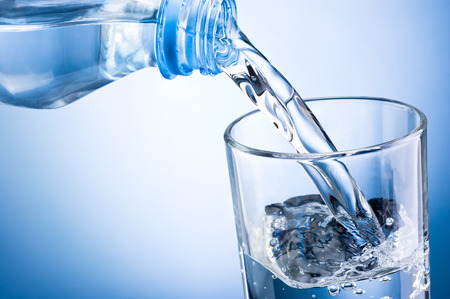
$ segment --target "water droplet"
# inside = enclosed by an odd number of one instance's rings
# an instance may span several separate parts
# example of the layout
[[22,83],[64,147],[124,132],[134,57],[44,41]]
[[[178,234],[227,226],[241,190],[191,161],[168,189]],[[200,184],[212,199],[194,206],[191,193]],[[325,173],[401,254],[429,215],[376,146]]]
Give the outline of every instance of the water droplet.
[[268,287],[264,286],[264,290],[268,289],[266,288]]
[[385,226],[392,226],[394,222],[394,219],[390,217],[389,216],[386,220],[385,224],[387,225]]
[[316,298],[316,295],[312,295],[312,298]]
[[281,271],[285,273],[286,272],[286,268],[284,266],[283,268],[282,266]]
[[328,287],[328,291],[331,296],[335,296],[339,294],[340,292],[340,287],[337,285],[332,285]]
[[277,279],[277,276],[273,274],[272,277],[273,279]]
[[357,284],[356,286],[356,283],[352,282],[347,282],[342,284],[342,289],[347,291],[356,288]]
[[355,295],[361,295],[365,294],[365,290],[361,289],[358,289],[353,292]]
[[285,291],[285,288],[282,288],[282,291]]
[[391,281],[391,278],[387,276],[380,278],[380,282],[382,283],[386,283]]
[[392,297],[388,296],[384,296],[379,299],[392,299]]

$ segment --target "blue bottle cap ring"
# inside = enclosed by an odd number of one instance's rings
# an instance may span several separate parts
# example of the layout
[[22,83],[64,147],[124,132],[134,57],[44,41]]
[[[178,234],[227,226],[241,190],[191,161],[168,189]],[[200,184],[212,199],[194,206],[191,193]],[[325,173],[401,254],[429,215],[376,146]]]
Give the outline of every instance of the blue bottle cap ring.
[[158,66],[161,73],[166,79],[172,79],[181,74],[178,66],[177,51],[178,53],[177,44],[177,31],[179,15],[183,4],[183,0],[163,0],[161,7],[158,13],[158,22],[156,32],[157,43],[156,44],[156,51]]

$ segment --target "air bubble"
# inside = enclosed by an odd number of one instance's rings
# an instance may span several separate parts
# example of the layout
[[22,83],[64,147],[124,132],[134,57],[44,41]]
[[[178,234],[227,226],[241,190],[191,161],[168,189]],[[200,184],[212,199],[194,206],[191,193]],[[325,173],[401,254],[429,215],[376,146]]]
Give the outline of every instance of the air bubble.
[[285,230],[286,228],[286,220],[283,218],[278,218],[274,220],[272,224],[272,228],[274,228],[276,230]]
[[388,296],[384,296],[379,299],[394,299],[392,297]]
[[380,278],[380,282],[382,283],[386,283],[391,281],[391,278],[387,276]]
[[392,217],[388,217],[386,220],[385,224],[387,225],[385,226],[392,226],[394,222],[394,219]]
[[404,272],[410,272],[412,268],[410,265],[408,266],[401,270]]
[[356,283],[352,282],[347,282],[342,284],[342,289],[347,291],[356,288],[357,284],[356,286]]
[[359,257],[359,261],[363,263],[367,261],[373,257],[373,255],[371,254],[366,254],[368,255],[363,255]]
[[353,292],[355,295],[361,295],[365,294],[365,290],[361,289],[358,289]]
[[328,287],[328,291],[331,296],[335,296],[339,294],[341,289],[340,288],[338,285],[332,285]]
[[316,298],[316,295],[312,295],[312,298]]

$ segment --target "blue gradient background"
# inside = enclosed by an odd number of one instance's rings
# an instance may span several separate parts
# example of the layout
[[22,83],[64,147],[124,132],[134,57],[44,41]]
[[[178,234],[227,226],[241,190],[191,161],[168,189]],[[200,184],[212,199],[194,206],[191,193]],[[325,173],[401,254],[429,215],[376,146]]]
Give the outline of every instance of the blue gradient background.
[[[60,109],[39,111],[6,106],[0,106],[0,298],[243,298],[225,153],[222,134],[227,124],[253,107],[229,79],[222,75],[212,78],[195,75],[170,81],[163,79],[157,70],[150,69],[132,75],[106,87],[69,106]],[[450,109],[450,1],[322,0],[309,1],[237,0],[240,25],[254,43],[305,97],[360,95],[392,98],[412,104],[424,111],[428,118],[428,159],[432,278],[433,298],[446,298],[449,241],[447,232],[450,216],[450,192],[448,188]]]

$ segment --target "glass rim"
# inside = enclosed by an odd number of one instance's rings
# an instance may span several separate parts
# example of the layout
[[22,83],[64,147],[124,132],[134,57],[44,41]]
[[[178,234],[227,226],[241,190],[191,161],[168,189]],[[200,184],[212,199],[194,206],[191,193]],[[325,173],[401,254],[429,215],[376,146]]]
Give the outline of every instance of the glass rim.
[[242,152],[257,156],[282,159],[305,160],[317,160],[350,156],[379,151],[393,146],[422,134],[427,125],[427,121],[426,117],[422,111],[411,105],[406,103],[390,99],[377,97],[353,96],[348,97],[329,97],[309,98],[303,101],[308,102],[334,100],[358,100],[365,101],[386,102],[402,106],[410,109],[419,116],[419,123],[415,128],[404,135],[382,143],[356,149],[345,150],[333,152],[319,153],[292,153],[278,152],[251,147],[241,143],[234,139],[231,135],[234,126],[244,119],[254,114],[262,112],[258,110],[251,111],[239,117],[229,124],[224,133],[224,139],[227,145]]

